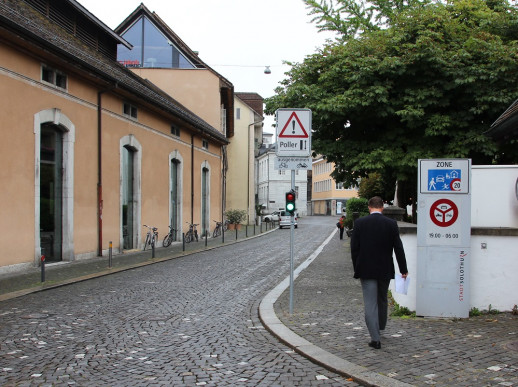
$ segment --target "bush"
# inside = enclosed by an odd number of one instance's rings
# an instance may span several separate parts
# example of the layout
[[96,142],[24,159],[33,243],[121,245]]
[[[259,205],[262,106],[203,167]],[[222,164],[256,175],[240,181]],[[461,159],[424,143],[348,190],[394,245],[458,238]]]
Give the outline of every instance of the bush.
[[230,224],[239,224],[245,219],[247,214],[245,210],[230,209],[225,212],[225,215],[227,219]]
[[368,207],[368,200],[364,198],[352,198],[347,201],[346,212],[346,226],[349,230],[353,228],[353,213],[358,212],[360,217],[364,216],[369,214]]

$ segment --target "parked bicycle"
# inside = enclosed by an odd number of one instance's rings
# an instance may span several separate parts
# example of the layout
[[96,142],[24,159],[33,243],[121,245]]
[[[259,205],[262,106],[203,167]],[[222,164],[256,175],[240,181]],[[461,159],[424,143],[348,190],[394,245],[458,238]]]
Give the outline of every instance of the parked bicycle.
[[214,229],[212,237],[215,238],[221,235],[222,230],[223,226],[222,222],[221,222],[214,220],[215,223],[216,221],[216,225]]
[[228,229],[229,221],[227,220],[226,219],[224,223],[214,220],[215,223],[216,221],[216,226],[213,232],[213,238],[214,238],[221,235],[222,231],[222,229],[225,231],[229,230]]
[[155,247],[158,240],[158,230],[156,227],[145,225],[142,226],[148,228],[148,231],[146,235],[145,243],[143,249],[144,251],[148,246],[152,248],[154,248]]
[[170,225],[168,234],[164,237],[163,244],[164,247],[166,247],[170,246],[172,242],[176,240],[177,231],[179,230],[175,229]]
[[189,243],[195,239],[196,239],[196,242],[198,242],[198,233],[196,227],[199,224],[192,224],[188,222],[185,223],[189,224],[189,229],[185,235],[185,243]]

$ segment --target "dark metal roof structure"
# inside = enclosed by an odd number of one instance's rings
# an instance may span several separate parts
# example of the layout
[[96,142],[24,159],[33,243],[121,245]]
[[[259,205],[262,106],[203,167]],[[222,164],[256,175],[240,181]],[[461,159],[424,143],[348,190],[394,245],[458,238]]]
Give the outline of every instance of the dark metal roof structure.
[[515,139],[518,138],[518,99],[491,125],[489,130],[485,133],[488,135],[498,140],[505,140],[513,138]]

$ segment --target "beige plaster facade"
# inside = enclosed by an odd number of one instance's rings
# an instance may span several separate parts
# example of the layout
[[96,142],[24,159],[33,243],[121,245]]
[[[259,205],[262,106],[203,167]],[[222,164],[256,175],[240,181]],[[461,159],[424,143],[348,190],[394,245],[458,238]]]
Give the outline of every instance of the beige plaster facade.
[[[220,218],[223,208],[223,148],[228,142],[219,131],[187,109],[177,110],[178,102],[159,94],[144,81],[113,61],[92,52],[91,57],[78,59],[79,51],[89,50],[61,31],[24,3],[10,0],[5,5],[13,10],[8,29],[2,22],[7,15],[0,12],[0,110],[3,120],[0,147],[0,177],[4,183],[0,192],[0,243],[3,247],[0,257],[0,272],[15,271],[39,264],[45,243],[40,221],[48,215],[41,210],[47,206],[42,201],[43,155],[47,150],[42,132],[48,130],[61,138],[59,148],[62,159],[55,169],[61,176],[51,188],[60,198],[60,229],[54,233],[53,244],[58,239],[60,253],[52,258],[56,261],[68,261],[91,258],[106,253],[112,241],[114,254],[128,251],[127,242],[131,241],[129,249],[141,249],[147,230],[141,225],[146,224],[158,227],[160,244],[172,220],[180,231],[186,231],[189,222],[210,224],[212,218]],[[125,174],[131,174],[132,231],[128,232],[124,225]],[[44,80],[45,69],[50,69],[67,80],[63,86]],[[58,30],[62,41],[69,39],[66,47],[56,47],[49,37]],[[32,38],[27,30],[39,23],[38,30],[44,41]],[[122,159],[130,153],[131,167]],[[21,25],[29,18],[34,19],[31,25]],[[175,189],[175,200],[171,199],[173,185]],[[58,212],[50,206],[55,218]],[[172,126],[179,129],[172,134]],[[67,6],[65,1],[56,6]],[[111,82],[115,76],[120,82]],[[131,114],[125,109],[132,106]],[[93,30],[100,27],[92,23]]]
[[165,69],[143,68],[137,68],[131,70],[143,78],[148,79],[174,98],[190,110],[194,112],[215,128],[224,133],[224,128],[222,125],[222,120],[220,88],[220,79],[212,72],[206,69]]
[[235,132],[227,149],[229,162],[226,183],[226,208],[244,210],[247,212],[247,223],[253,223],[256,216],[255,209],[255,197],[256,177],[255,156],[258,149],[259,141],[262,137],[262,116],[256,112],[240,98],[235,97],[234,101],[235,113]]

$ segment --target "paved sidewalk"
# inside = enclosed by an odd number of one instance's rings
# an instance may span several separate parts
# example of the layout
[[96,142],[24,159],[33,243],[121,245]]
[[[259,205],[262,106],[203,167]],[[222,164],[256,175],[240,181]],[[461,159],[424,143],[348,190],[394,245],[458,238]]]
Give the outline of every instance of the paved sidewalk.
[[518,386],[518,316],[507,313],[474,317],[465,319],[400,318],[390,316],[386,331],[382,335],[382,350],[375,350],[366,345],[370,340],[363,316],[363,304],[360,282],[353,278],[349,239],[340,240],[336,232],[322,251],[294,282],[293,314],[289,315],[289,292],[287,288],[277,300],[278,295],[272,294],[275,312],[281,323],[280,338],[299,352],[304,353],[315,361],[325,363],[337,372],[350,375],[357,381],[370,385],[388,386],[392,385],[481,386]]
[[[460,320],[415,318],[411,319],[391,318],[382,339],[382,350],[374,350],[366,345],[369,340],[363,317],[363,306],[359,282],[352,278],[348,237],[340,240],[335,232],[320,254],[315,253],[305,262],[307,266],[294,282],[294,313],[289,315],[289,293],[285,282],[268,294],[261,304],[263,321],[268,329],[277,334],[281,340],[321,365],[349,377],[362,384],[384,386],[423,385],[454,386],[518,386],[518,317],[508,313]],[[112,268],[108,268],[108,259],[104,257],[71,263],[46,265],[46,281],[42,286],[39,268],[22,275],[0,275],[0,301],[47,288],[109,274],[222,245],[221,238],[201,242],[188,244],[184,253],[180,242],[168,248],[157,248],[153,259],[150,251],[137,251],[113,257]],[[238,243],[253,235],[253,228],[247,231],[241,230],[237,239]],[[236,239],[235,231],[225,234],[225,244],[235,243]]]
[[[254,226],[242,227],[240,231],[229,230],[217,238],[199,238],[198,242],[192,242],[184,245],[180,242],[174,242],[168,248],[160,247],[156,248],[154,259],[150,249],[143,251],[138,250],[128,251],[118,255],[112,254],[111,268],[109,264],[109,258],[105,256],[70,262],[46,263],[45,268],[45,282],[41,282],[42,276],[40,268],[31,268],[21,273],[0,273],[0,301],[30,293],[70,283],[110,274],[140,266],[156,263],[165,260],[237,242],[275,230],[277,226],[271,223],[263,223],[262,226]],[[159,234],[160,242],[166,234]]]

